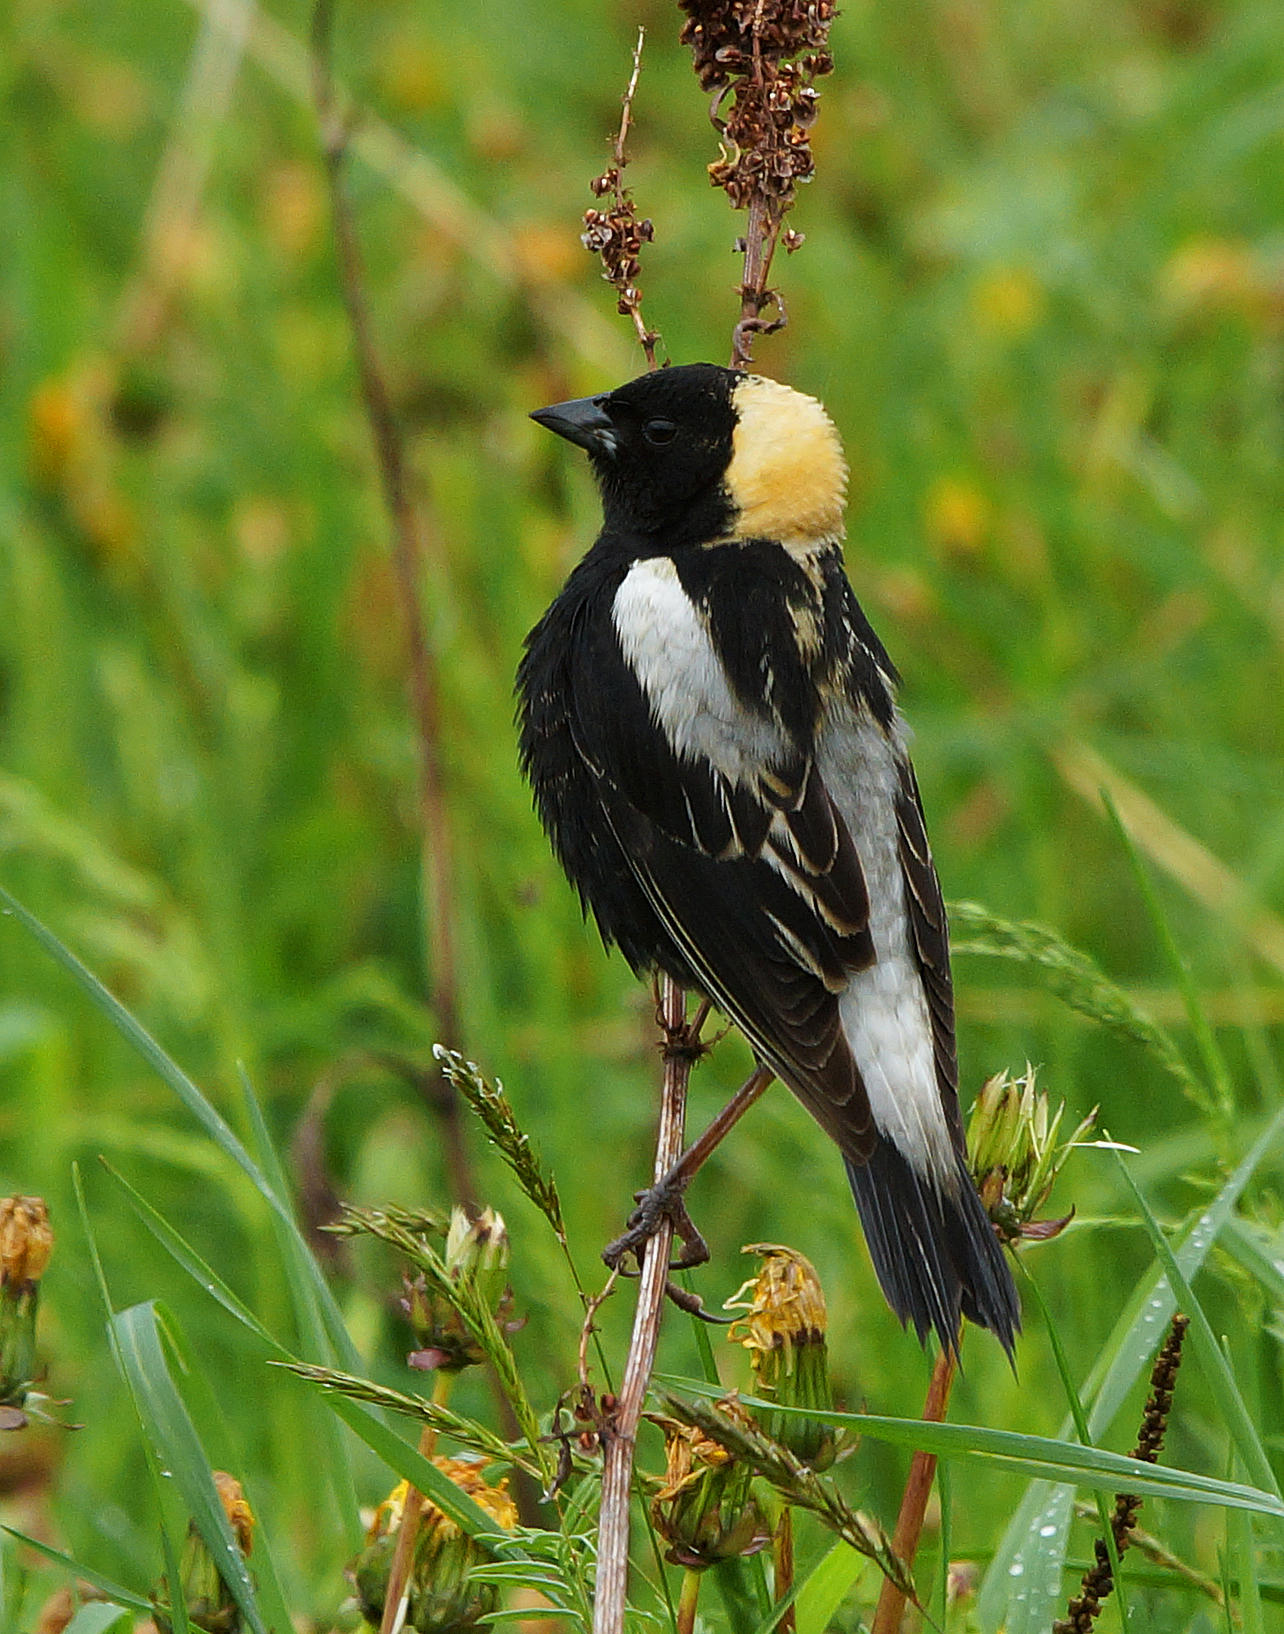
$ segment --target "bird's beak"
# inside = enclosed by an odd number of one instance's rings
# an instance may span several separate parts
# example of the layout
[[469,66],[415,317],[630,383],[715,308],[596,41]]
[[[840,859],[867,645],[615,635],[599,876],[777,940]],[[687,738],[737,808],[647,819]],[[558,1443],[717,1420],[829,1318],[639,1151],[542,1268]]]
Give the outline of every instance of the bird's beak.
[[614,455],[617,447],[617,435],[612,420],[602,406],[603,398],[597,397],[566,401],[532,412],[530,417],[541,425],[592,453]]

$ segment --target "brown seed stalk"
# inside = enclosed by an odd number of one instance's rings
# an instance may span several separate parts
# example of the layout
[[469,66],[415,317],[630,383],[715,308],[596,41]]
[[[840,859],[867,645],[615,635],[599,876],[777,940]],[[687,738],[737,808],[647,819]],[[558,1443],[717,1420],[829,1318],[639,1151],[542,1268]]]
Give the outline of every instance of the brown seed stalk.
[[656,367],[655,350],[661,336],[647,327],[641,312],[642,293],[639,286],[641,246],[654,240],[652,221],[638,218],[630,189],[623,183],[623,173],[628,163],[626,147],[632,120],[633,104],[640,74],[645,31],[639,27],[630,77],[623,99],[620,125],[612,145],[612,164],[589,184],[595,198],[607,201],[602,208],[592,207],[584,213],[584,229],[581,240],[587,250],[599,256],[603,265],[602,277],[618,291],[617,312],[631,319],[650,370]]
[[[768,287],[771,263],[779,241],[790,254],[804,241],[800,233],[783,230],[784,218],[793,205],[797,186],[813,177],[814,163],[809,134],[816,117],[819,94],[814,82],[833,70],[827,37],[837,9],[832,0],[678,0],[688,19],[680,37],[692,50],[694,68],[703,90],[715,93],[709,116],[720,137],[721,157],[709,166],[710,183],[725,190],[733,208],[748,210],[747,230],[740,244],[744,257],[740,316],[733,333],[733,367],[750,363],[753,335],[782,328],[786,318],[778,293]],[[765,321],[761,313],[774,304],[777,317]]]
[[[1130,1456],[1149,1463],[1156,1463],[1166,1432],[1188,1319],[1180,1312],[1173,1315],[1168,1337],[1158,1354],[1151,1375],[1151,1392],[1145,1407],[1137,1442]],[[1095,1565],[1082,1577],[1080,1593],[1068,1602],[1066,1617],[1053,1624],[1053,1634],[1089,1634],[1104,1602],[1115,1586],[1110,1552],[1103,1537],[1094,1541]],[[1110,1525],[1117,1557],[1128,1547],[1142,1500],[1137,1494],[1118,1493]]]

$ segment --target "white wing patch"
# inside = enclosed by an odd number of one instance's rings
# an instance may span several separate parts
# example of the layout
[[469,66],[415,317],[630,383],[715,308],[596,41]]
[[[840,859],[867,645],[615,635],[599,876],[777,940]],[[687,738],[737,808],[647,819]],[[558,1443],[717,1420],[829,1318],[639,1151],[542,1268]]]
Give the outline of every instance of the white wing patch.
[[898,784],[899,739],[890,739],[872,719],[860,719],[844,703],[828,720],[818,743],[817,766],[855,844],[867,882],[876,963],[851,977],[838,1002],[843,1029],[866,1088],[875,1122],[920,1174],[937,1185],[951,1184],[957,1165],[937,1083],[931,1020],[912,944],[896,830],[895,806]]
[[621,583],[613,601],[613,620],[624,657],[636,675],[651,706],[653,717],[676,754],[687,761],[705,760],[733,786],[755,786],[762,767],[785,752],[784,734],[769,722],[750,714],[733,696],[703,617],[682,586],[674,562],[665,556],[635,562]]

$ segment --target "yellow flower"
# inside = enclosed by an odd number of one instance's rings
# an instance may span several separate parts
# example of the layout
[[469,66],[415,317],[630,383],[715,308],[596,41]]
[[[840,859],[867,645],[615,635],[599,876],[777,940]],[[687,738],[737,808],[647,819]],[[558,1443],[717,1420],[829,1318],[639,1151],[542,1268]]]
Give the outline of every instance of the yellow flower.
[[[669,1562],[699,1571],[725,1560],[757,1552],[767,1542],[771,1531],[751,1491],[753,1472],[737,1463],[729,1452],[698,1430],[668,1418],[656,1417],[666,1441],[666,1475],[650,1506],[654,1524],[668,1545]],[[723,1401],[722,1409],[747,1421],[749,1415],[734,1402]]]
[[[833,1409],[827,1362],[827,1311],[820,1281],[808,1259],[782,1244],[754,1244],[743,1251],[760,1256],[762,1263],[757,1276],[745,1283],[723,1308],[746,1313],[729,1329],[728,1337],[748,1349],[760,1393],[783,1406],[821,1412]],[[816,1470],[831,1465],[837,1448],[833,1427],[789,1413],[770,1414],[762,1428]]]
[[[409,1579],[406,1626],[420,1634],[464,1634],[493,1614],[498,1593],[494,1585],[470,1581],[472,1568],[487,1559],[486,1553],[430,1500],[424,1500]],[[377,1508],[364,1548],[350,1568],[364,1618],[376,1628],[382,1619],[392,1561],[410,1484],[402,1480]],[[437,1456],[432,1463],[495,1520],[497,1530],[510,1531],[517,1525],[518,1514],[505,1480],[488,1484],[478,1461]]]

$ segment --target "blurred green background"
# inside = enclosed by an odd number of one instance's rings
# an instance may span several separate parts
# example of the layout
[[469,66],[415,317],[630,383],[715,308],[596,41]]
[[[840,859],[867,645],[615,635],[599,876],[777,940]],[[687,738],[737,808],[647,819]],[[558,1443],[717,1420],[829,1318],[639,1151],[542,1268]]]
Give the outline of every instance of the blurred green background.
[[[1233,1068],[1235,1116],[1210,1124],[1146,1055],[1055,1003],[1035,972],[961,952],[957,962],[965,1103],[988,1073],[1033,1061],[1075,1119],[1097,1103],[1166,1220],[1195,1206],[1278,1100],[1284,998],[1284,44],[1278,0],[858,0],[843,9],[814,136],[818,174],[791,218],[807,242],[777,269],[791,323],[757,348],[760,367],[822,397],[843,431],[854,473],[847,559],[858,594],[898,663],[945,894],[1052,927],[1138,996],[1195,1060],[1179,993],[1096,790],[1108,786],[1139,845]],[[367,424],[360,409],[308,90],[305,6],[9,0],[0,37],[0,878],[80,953],[239,1126],[242,1062],[310,1198],[447,1202],[440,1122],[422,1093],[437,1032],[421,933],[415,743],[405,693],[405,640]],[[726,358],[735,303],[737,223],[703,175],[717,148],[669,5],[363,0],[339,11],[338,71],[364,108],[349,172],[379,340],[410,456],[426,545],[422,592],[440,680],[463,1049],[498,1076],[559,1181],[585,1275],[648,1172],[658,1074],[650,996],[602,952],[549,857],[515,767],[511,684],[523,637],[593,534],[597,506],[583,462],[526,420],[531,407],[619,383],[642,363],[577,233],[615,125],[637,24],[649,29],[628,177],[657,234],[644,259],[645,312],[674,361]],[[94,1160],[105,1153],[272,1323],[291,1322],[262,1207],[139,1062],[13,922],[0,923],[0,1190],[46,1195],[60,1240],[42,1311],[51,1385],[86,1428],[7,1442],[0,1463],[14,1515],[136,1587],[160,1569],[134,1428],[109,1358],[69,1184],[78,1159],[116,1303],[162,1297],[180,1317],[226,1416],[226,1441],[291,1562],[289,1588],[301,1613],[331,1615],[345,1543],[313,1507],[298,1388],[263,1384],[262,1361],[153,1245]],[[697,1285],[715,1305],[742,1280],[741,1243],[786,1240],[816,1261],[831,1299],[835,1380],[847,1404],[914,1412],[928,1371],[877,1295],[836,1154],[786,1093],[774,1091],[720,1153],[690,1199],[715,1255]],[[1031,1257],[1081,1376],[1151,1258],[1107,1154],[1079,1154],[1052,1203],[1079,1223]],[[572,1382],[579,1315],[546,1229],[469,1127],[478,1190],[509,1217],[523,1365],[544,1406]],[[991,1340],[973,1335],[954,1416],[1052,1433],[1063,1413],[1041,1324],[1031,1316],[1015,1380]],[[1205,1287],[1269,1429],[1281,1430],[1279,1350],[1262,1297],[1224,1266]],[[335,1262],[340,1295],[374,1367],[399,1374],[392,1265],[352,1254]],[[955,1553],[983,1553],[1016,1502],[1017,1482],[995,1476],[956,1519]],[[1220,1473],[1225,1453],[1193,1379],[1173,1458]],[[696,1074],[692,1123],[703,1123],[746,1066],[730,1038]],[[868,1448],[859,1473],[872,1506],[893,1509],[903,1460]],[[694,1372],[689,1336],[674,1324],[664,1363]],[[621,1354],[628,1299],[602,1313],[608,1344]],[[1267,1174],[1253,1206],[1271,1226],[1278,1175]],[[1201,1517],[1181,1513],[1172,1528],[1193,1549]]]

